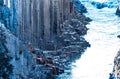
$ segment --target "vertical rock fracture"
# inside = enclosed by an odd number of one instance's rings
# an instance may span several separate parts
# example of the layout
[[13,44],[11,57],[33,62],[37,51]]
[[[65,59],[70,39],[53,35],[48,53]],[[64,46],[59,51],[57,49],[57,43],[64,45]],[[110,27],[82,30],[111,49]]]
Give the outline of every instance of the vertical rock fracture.
[[[9,77],[8,75],[8,79],[38,79],[48,79],[46,78],[52,79],[56,76],[60,74],[64,73],[64,68],[67,63],[73,58],[77,55],[81,55],[84,50],[91,45],[82,37],[82,36],[86,34],[88,29],[87,29],[85,25],[89,23],[92,20],[89,18],[84,16],[84,13],[87,12],[87,11],[83,4],[78,0],[0,0],[0,33],[1,33],[6,37],[5,40],[6,41],[5,46],[6,51],[7,50],[8,54],[11,58],[10,66],[12,64],[11,73]],[[0,79],[4,77],[0,75]],[[0,42],[1,44],[1,39]]]

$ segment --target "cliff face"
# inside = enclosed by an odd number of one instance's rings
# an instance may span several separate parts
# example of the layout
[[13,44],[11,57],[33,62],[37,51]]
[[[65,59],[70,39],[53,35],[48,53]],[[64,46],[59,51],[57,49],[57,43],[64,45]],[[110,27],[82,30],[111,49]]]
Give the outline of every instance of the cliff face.
[[115,79],[120,79],[120,51],[118,51],[117,55],[114,60],[114,63],[113,74],[115,77]]
[[[84,26],[90,21],[90,19],[84,16],[83,12],[86,12],[86,8],[78,1],[80,0],[28,0],[4,0],[5,4],[4,6],[2,1],[1,3],[0,1],[0,10],[2,14],[0,14],[0,17],[3,13],[6,17],[7,14],[9,16],[5,18],[0,18],[1,22],[6,26],[0,25],[0,27],[5,31],[3,32],[6,37],[6,43],[5,45],[9,53],[9,55],[13,58],[11,62],[10,62],[13,66],[13,72],[10,76],[11,79],[31,79],[29,78],[36,79],[45,79],[49,78],[53,79],[53,76],[58,75],[64,72],[64,68],[67,63],[75,56],[79,54],[81,55],[84,50],[89,46],[91,46],[89,44],[82,36],[86,34],[87,30],[88,29]],[[43,50],[52,50],[50,51],[41,51]]]
[[[0,59],[1,63],[0,64],[0,68],[3,68],[1,69],[0,70],[0,78],[3,79],[1,78],[6,79],[27,79],[32,78],[34,79],[38,78],[38,79],[40,78],[40,79],[43,78],[41,79],[46,79],[44,72],[43,70],[42,72],[42,69],[39,70],[35,68],[41,68],[36,66],[38,66],[36,62],[36,56],[30,52],[30,50],[17,38],[2,24],[0,22]],[[20,49],[20,51],[18,47],[22,47]],[[37,75],[38,74],[39,74],[39,78]],[[6,69],[5,71],[3,70]]]
[[0,79],[2,77],[4,79],[9,79],[11,74],[12,74],[13,67],[11,63],[9,62],[12,60],[12,56],[9,55],[9,52],[6,45],[7,41],[6,43],[6,35],[3,33],[5,33],[5,29],[4,31],[2,27],[3,26],[0,22]]
[[[58,41],[54,39],[59,36],[61,34],[61,30],[63,27],[63,22],[66,20],[74,18],[76,15],[76,9],[79,9],[79,11],[84,12],[86,11],[85,7],[77,0],[35,0],[37,1],[29,0],[20,0],[18,1],[10,0],[10,5],[11,14],[12,14],[10,18],[10,24],[11,28],[9,29],[13,28],[12,31],[14,30],[15,34],[26,44],[29,44],[37,48],[46,49],[46,47],[52,46],[54,48],[56,44],[54,44]],[[6,3],[8,6],[9,0],[5,0]],[[75,8],[78,7],[80,8]]]
[[28,43],[35,47],[42,48],[42,49],[46,49],[46,48],[49,44],[50,43],[55,42],[54,38],[58,35],[59,35],[62,27],[62,23],[66,20],[70,18],[70,15],[75,16],[73,15],[74,11],[74,7],[72,1],[73,0],[35,0],[37,1],[29,0],[21,0],[16,2],[18,5],[16,9],[18,18],[18,34],[20,39],[23,40],[24,40],[24,42],[28,44]]

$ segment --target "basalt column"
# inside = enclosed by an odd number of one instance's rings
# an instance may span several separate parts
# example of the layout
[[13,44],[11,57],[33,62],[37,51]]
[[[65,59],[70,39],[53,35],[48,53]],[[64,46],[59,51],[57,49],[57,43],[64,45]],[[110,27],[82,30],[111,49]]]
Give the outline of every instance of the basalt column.
[[[62,25],[65,20],[69,19],[74,16],[74,8],[72,0],[21,0],[13,1],[15,0],[10,0],[10,4],[10,8],[12,12],[11,21],[11,25],[13,25],[17,30],[17,34],[19,38],[24,44],[29,45],[36,48],[47,49],[48,46],[53,47],[54,50],[54,45],[57,43],[56,38],[58,36],[61,34],[61,30],[63,27],[63,25]],[[6,0],[6,4],[8,4],[9,2]],[[17,28],[16,26],[17,24]]]
[[48,41],[49,43],[50,37],[50,0],[44,0],[44,35],[45,45],[46,45]]

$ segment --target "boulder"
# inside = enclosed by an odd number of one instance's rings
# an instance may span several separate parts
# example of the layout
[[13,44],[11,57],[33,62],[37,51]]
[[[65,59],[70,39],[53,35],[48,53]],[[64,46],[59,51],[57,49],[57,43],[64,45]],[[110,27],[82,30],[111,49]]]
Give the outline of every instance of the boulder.
[[52,58],[46,58],[45,62],[47,63],[45,64],[53,64],[53,62]]
[[109,74],[109,79],[115,79],[114,74],[112,73]]
[[120,35],[116,36],[119,38],[120,38]]
[[51,74],[52,73],[54,75],[58,75],[64,73],[64,70],[56,66],[52,66]]
[[37,64],[45,64],[45,60],[42,58],[37,58],[36,60]]
[[[120,11],[119,7],[118,7],[115,14],[119,16],[120,18]],[[120,38],[120,35],[117,36]]]

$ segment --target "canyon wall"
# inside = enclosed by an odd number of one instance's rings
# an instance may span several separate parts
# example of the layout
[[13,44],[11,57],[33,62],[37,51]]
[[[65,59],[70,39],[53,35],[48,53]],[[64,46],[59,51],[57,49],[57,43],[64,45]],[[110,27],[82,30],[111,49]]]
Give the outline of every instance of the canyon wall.
[[18,36],[22,41],[23,39],[24,43],[29,44],[37,48],[46,49],[46,48],[48,45],[53,43],[53,48],[54,46],[55,41],[54,39],[58,34],[59,36],[62,27],[62,23],[66,20],[70,18],[69,16],[73,14],[74,12],[74,7],[72,1],[73,0],[35,0],[37,1],[29,0],[18,0],[20,1],[16,1],[16,11],[18,27]]
[[63,22],[66,20],[70,19],[75,18],[76,14],[77,13],[75,13],[77,9],[81,12],[83,9],[85,13],[86,10],[84,6],[77,0],[35,0],[37,1],[29,0],[4,0],[4,4],[8,6],[10,9],[10,15],[8,18],[7,23],[4,23],[10,30],[12,32],[21,40],[27,45],[33,46],[33,47],[42,49],[44,50],[51,49],[55,50],[57,46],[58,49],[59,44],[55,44],[59,42],[58,41],[56,38],[58,38],[61,34],[61,30],[63,27]]
[[114,62],[113,73],[111,75],[115,77],[112,79],[120,79],[120,50],[119,50],[114,60]]
[[[4,6],[2,0],[0,1],[0,26],[0,30],[6,38],[5,37],[6,42],[5,44],[7,51],[8,49],[8,55],[13,58],[10,62],[10,63],[13,67],[12,71],[14,73],[10,74],[10,79],[49,79],[53,79],[53,75],[55,77],[60,74],[64,73],[64,69],[70,61],[73,58],[78,55],[80,56],[85,49],[91,45],[82,37],[87,33],[87,29],[85,25],[90,21],[90,19],[84,16],[83,12],[86,12],[86,8],[81,4],[79,0],[4,0]],[[42,51],[44,50],[53,50],[51,51]],[[2,14],[4,14],[5,18],[3,18]],[[1,29],[5,31],[1,31],[1,30]],[[1,24],[2,22],[4,25]],[[0,42],[2,42],[1,39]],[[1,75],[0,78],[2,78]]]

